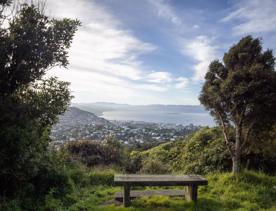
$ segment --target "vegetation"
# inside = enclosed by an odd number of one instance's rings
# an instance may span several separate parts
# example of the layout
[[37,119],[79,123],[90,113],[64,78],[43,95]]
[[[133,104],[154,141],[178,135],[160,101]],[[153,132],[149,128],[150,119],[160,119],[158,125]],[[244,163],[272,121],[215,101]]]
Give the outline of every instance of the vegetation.
[[[272,210],[276,207],[274,198],[276,193],[276,177],[250,171],[246,171],[238,175],[223,172],[231,170],[231,161],[226,146],[222,143],[221,128],[203,128],[184,140],[179,140],[175,142],[169,142],[145,151],[135,151],[131,153],[131,159],[127,162],[106,162],[106,160],[96,159],[96,163],[87,162],[84,155],[91,150],[95,155],[112,146],[114,140],[103,143],[95,142],[74,142],[63,148],[58,151],[51,151],[50,161],[46,159],[39,175],[21,197],[17,197],[11,200],[2,201],[1,208],[5,210],[184,210],[193,210],[196,206],[201,210],[263,210],[268,209]],[[132,207],[126,209],[120,204],[114,202],[114,196],[115,192],[121,191],[121,187],[114,187],[113,178],[115,173],[125,173],[123,172],[159,174],[169,173],[173,174],[186,173],[196,173],[205,175],[208,179],[209,183],[207,187],[201,187],[199,191],[199,200],[197,205],[187,202],[181,198],[173,198],[157,196],[139,198],[133,201]],[[272,162],[276,163],[276,157],[274,152],[274,157],[268,157],[257,155],[261,160],[270,162],[263,162],[251,167],[257,170],[263,170],[266,165],[272,167],[266,172],[275,176],[275,170],[270,163]],[[242,161],[243,165],[247,164],[246,159]],[[90,156],[86,156],[88,160],[91,160]],[[35,191],[32,189],[38,187]]]
[[57,197],[51,192],[46,196],[45,201],[37,206],[34,205],[30,206],[31,200],[28,205],[25,198],[24,202],[17,200],[11,201],[3,207],[6,210],[68,210],[72,211],[85,210],[116,210],[120,211],[127,210],[167,210],[195,210],[196,207],[199,210],[213,211],[230,210],[276,210],[276,205],[275,199],[276,195],[276,177],[250,171],[246,171],[238,175],[234,175],[230,173],[213,173],[206,176],[209,182],[208,186],[201,187],[199,190],[199,199],[197,203],[189,202],[180,197],[172,198],[161,196],[144,197],[135,199],[130,208],[125,208],[120,204],[114,202],[114,196],[115,192],[121,191],[121,187],[115,187],[112,185],[114,171],[113,173],[108,170],[94,170],[93,176],[86,172],[86,175],[89,179],[83,184],[74,185],[73,191],[65,195],[63,198]]
[[[220,172],[229,171],[231,168],[231,160],[229,152],[223,141],[221,128],[217,127],[211,128],[206,127],[196,132],[192,135],[182,140],[166,143],[148,150],[142,152],[134,151],[131,154],[131,162],[135,163],[136,169],[133,168],[134,172],[149,172],[151,169],[151,173],[161,173],[165,168],[167,173],[183,173],[188,174],[192,173],[201,174],[208,174],[214,172]],[[243,167],[253,170],[266,172],[268,174],[275,174],[276,170],[275,166],[276,160],[275,135],[274,138],[270,143],[275,143],[268,145],[271,147],[264,147],[256,151],[251,150],[251,152],[245,156],[243,158],[241,162]],[[157,164],[148,168],[148,162]]]
[[[224,64],[217,60],[212,62],[205,77],[206,80],[199,98],[201,102],[210,112],[221,126],[223,130],[224,140],[232,159],[232,171],[236,173],[240,172],[241,157],[244,149],[258,140],[253,139],[259,131],[271,131],[273,125],[276,119],[276,73],[274,69],[275,59],[270,49],[263,52],[260,39],[253,39],[250,35],[241,39],[238,43],[231,47],[229,51],[224,55],[223,60]],[[232,130],[234,130],[235,136],[230,135]]]
[[24,4],[20,5],[19,10],[15,12],[14,16],[6,17],[5,14],[10,14],[4,11],[10,9],[9,6],[13,2],[4,0],[0,2],[1,9],[0,22],[6,24],[1,24],[0,29],[0,111],[0,135],[1,139],[0,144],[0,200],[4,201],[18,197],[28,197],[32,196],[38,199],[48,193],[53,187],[57,188],[52,194],[59,195],[65,194],[69,189],[69,180],[64,171],[61,163],[48,154],[49,136],[50,128],[57,120],[57,116],[65,111],[69,104],[71,97],[67,82],[59,81],[55,78],[44,78],[46,71],[52,67],[57,66],[67,67],[68,63],[68,52],[73,36],[79,25],[78,20],[63,19],[61,20],[51,19],[44,15],[37,6]]
[[71,159],[74,159],[79,161],[86,165],[86,166],[91,167],[98,165],[112,165],[123,166],[126,159],[127,153],[126,149],[120,142],[115,139],[111,137],[104,141],[77,141],[71,142],[66,145],[65,144],[65,148],[70,154]]
[[[50,140],[49,132],[53,124],[57,122],[58,116],[66,110],[72,97],[67,82],[59,81],[55,78],[45,78],[45,74],[49,68],[56,66],[66,67],[68,63],[67,55],[75,32],[80,24],[77,20],[65,19],[61,20],[51,19],[44,15],[38,6],[23,4],[13,17],[6,19],[4,11],[13,3],[8,0],[1,0],[0,5],[0,22],[5,24],[0,25],[0,172],[0,210],[103,210],[192,210],[196,209],[205,210],[276,210],[276,145],[275,110],[275,84],[274,58],[270,50],[262,52],[260,40],[249,37],[245,37],[224,56],[224,65],[217,60],[211,63],[202,92],[200,100],[211,112],[220,124],[220,127],[204,128],[186,138],[162,144],[144,151],[138,146],[134,149],[111,138],[102,142],[84,141],[72,142],[57,150],[49,144]],[[121,189],[114,186],[113,178],[115,173],[139,173],[162,174],[196,173],[205,175],[209,180],[209,186],[199,188],[199,200],[197,204],[178,198],[173,199],[159,196],[135,199],[131,208],[124,208],[113,201],[114,193]],[[233,162],[233,173],[240,172],[240,166],[251,170],[236,174],[228,173]]]

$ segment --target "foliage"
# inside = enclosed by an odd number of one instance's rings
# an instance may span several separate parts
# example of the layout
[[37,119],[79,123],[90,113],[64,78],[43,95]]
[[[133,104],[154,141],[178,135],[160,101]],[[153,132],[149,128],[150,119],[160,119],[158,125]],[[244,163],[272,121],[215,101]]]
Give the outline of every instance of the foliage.
[[183,152],[178,157],[177,161],[174,166],[174,170],[181,169],[183,172],[188,173],[205,174],[211,172],[220,171],[218,172],[229,170],[230,168],[231,161],[229,158],[229,153],[226,148],[222,141],[221,132],[220,128],[204,128],[198,132],[193,135],[190,139],[187,139],[183,148]]
[[[132,168],[129,169],[131,173],[139,172],[141,171],[148,172],[148,170],[144,171],[145,169],[144,165],[150,166],[149,165],[156,163],[162,170],[161,163],[167,170],[167,172],[171,172],[173,171],[172,167],[173,165],[177,160],[178,155],[182,152],[183,143],[185,143],[181,140],[177,140],[179,141],[165,143],[151,149],[144,151],[140,152],[136,151],[131,152],[130,157],[130,162],[128,163],[132,164]],[[152,160],[152,164],[151,163]]]
[[[191,173],[208,174],[209,186],[200,189],[200,198],[196,208],[203,210],[247,210],[276,209],[276,181],[275,177],[253,172],[245,172],[239,175],[234,175],[227,173],[209,173],[219,171],[224,171],[230,168],[230,158],[229,153],[233,153],[231,146],[229,152],[221,139],[221,128],[204,128],[184,140],[166,143],[142,152],[132,152],[129,159],[129,153],[125,146],[113,138],[108,139],[104,142],[82,141],[69,143],[65,148],[58,151],[49,150],[49,132],[52,126],[57,120],[57,116],[63,113],[68,106],[71,98],[68,82],[59,81],[55,78],[43,79],[47,70],[55,66],[67,67],[68,63],[68,51],[74,34],[80,24],[77,20],[65,19],[61,20],[51,19],[44,15],[35,5],[22,4],[21,8],[5,27],[0,28],[0,144],[0,210],[184,210],[195,210],[195,204],[186,202],[182,199],[170,199],[166,197],[156,197],[136,199],[131,208],[124,208],[108,202],[120,188],[114,186],[113,181],[115,170],[109,170],[119,166],[119,171],[137,172],[153,174],[163,173]],[[274,172],[270,165],[276,164],[275,146],[275,130],[265,136],[270,142],[264,141],[263,132],[268,130],[275,120],[272,108],[275,104],[275,73],[273,72],[274,58],[271,51],[262,52],[259,40],[245,37],[224,56],[224,65],[217,61],[212,63],[206,76],[206,82],[200,99],[220,122],[225,136],[231,145],[233,141],[232,135],[238,120],[242,119],[242,124],[238,133],[242,138],[243,143],[247,143],[248,136],[257,144],[248,146],[241,163],[253,169],[259,169]],[[0,2],[0,8],[9,6],[12,1],[4,0]],[[260,112],[261,108],[267,110],[264,116]],[[0,11],[0,21],[5,18]],[[256,132],[253,139],[252,127]],[[254,125],[249,124],[253,119]]]
[[31,194],[36,197],[42,197],[47,194],[51,191],[54,197],[61,197],[65,195],[71,191],[73,186],[70,180],[69,174],[60,166],[57,166],[47,161],[43,163],[40,163],[41,166],[36,176],[32,178],[30,182],[31,182],[33,189],[32,191],[31,189]]
[[254,138],[259,141],[257,142],[248,148],[245,152],[244,160],[246,161],[246,167],[249,169],[255,169],[260,170],[267,173],[272,174],[276,172],[276,125],[274,125],[273,129],[270,131],[264,131],[258,134],[259,135]]
[[67,50],[70,46],[74,34],[79,24],[78,21],[67,19],[58,20],[49,18],[40,12],[36,6],[32,5],[23,4],[20,10],[10,22],[8,27],[1,29],[1,38],[0,50],[1,58],[0,65],[1,69],[0,78],[0,96],[7,96],[23,89],[35,82],[41,79],[48,69],[54,66],[61,66],[66,67],[68,64],[68,54]]
[[[57,116],[61,114],[65,111],[69,104],[71,97],[69,89],[69,83],[57,80],[57,78],[44,78],[46,71],[55,66],[67,67],[68,63],[68,50],[71,44],[73,36],[79,25],[77,20],[64,19],[60,20],[47,18],[35,5],[22,4],[13,17],[6,19],[7,24],[1,24],[0,31],[0,119],[0,198],[12,198],[18,195],[33,194],[37,196],[45,194],[59,183],[60,185],[58,189],[54,190],[55,194],[65,194],[67,187],[70,187],[68,178],[64,172],[60,169],[60,165],[56,165],[51,161],[48,153],[49,133],[51,127],[57,120]],[[7,7],[12,1],[0,1],[1,7]],[[0,23],[6,18],[0,14]]]
[[126,152],[122,144],[118,141],[114,139],[107,139],[107,140],[103,142],[97,141],[76,141],[68,143],[65,147],[68,152],[69,152],[72,158],[73,159],[78,160],[84,164],[89,167],[92,167],[98,165],[121,165],[123,164],[125,160],[125,156]]
[[135,173],[139,171],[142,167],[142,157],[140,152],[136,151],[132,151],[129,155],[129,159],[127,163],[126,161],[126,165],[125,168],[126,172],[131,173]]
[[[140,198],[135,200],[130,208],[124,208],[113,203],[114,193],[120,191],[122,188],[113,186],[113,180],[114,174],[119,172],[114,167],[108,166],[97,166],[89,168],[78,161],[70,159],[70,154],[65,150],[61,150],[52,154],[52,165],[61,165],[58,169],[66,175],[69,179],[70,191],[59,194],[58,189],[61,185],[52,186],[48,192],[44,200],[34,201],[34,197],[30,197],[19,198],[8,202],[5,208],[24,210],[184,210],[195,210],[195,205],[186,201],[182,198],[173,198],[157,196]],[[196,206],[201,210],[256,210],[275,209],[276,205],[273,199],[276,195],[276,181],[275,176],[268,176],[262,173],[250,172],[245,172],[239,175],[235,175],[228,173],[208,173],[207,176],[209,182],[208,186],[199,188],[199,200]],[[224,153],[228,153],[224,144],[222,143],[220,135],[220,128],[202,128],[202,129],[184,140],[164,144],[144,152],[133,152],[132,156],[142,159],[143,164],[152,158],[152,163],[159,161],[158,167],[164,168],[163,162],[172,168],[168,168],[172,173],[189,172],[193,172],[197,171],[201,173],[217,171],[222,164],[225,168],[224,158],[228,163],[229,169],[231,161],[228,156],[220,157],[224,148]],[[190,152],[191,159],[186,160],[185,154]],[[195,163],[195,166],[186,167],[189,163]],[[145,172],[148,173],[158,173],[153,166],[154,172]],[[197,156],[201,162],[197,162]],[[47,180],[42,182],[48,184]],[[216,156],[212,160],[212,155]]]
[[100,185],[113,186],[114,184],[114,172],[110,170],[109,171],[105,170],[106,171],[92,171],[89,175],[90,184],[93,185]]
[[[261,40],[252,38],[250,35],[241,39],[237,44],[233,45],[227,53],[225,53],[223,58],[224,64],[216,60],[211,63],[205,77],[205,82],[199,99],[203,105],[207,108],[217,121],[221,125],[223,129],[224,140],[233,160],[233,172],[238,173],[240,170],[240,162],[243,150],[249,145],[254,145],[255,137],[258,132],[266,130],[270,131],[273,124],[276,120],[276,73],[274,70],[275,59],[271,50],[262,51]],[[233,127],[235,130],[235,137],[233,140],[228,133]]]
[[148,173],[150,173],[150,168],[154,169],[155,162],[157,166],[161,169],[161,172],[163,168],[167,172],[175,172],[190,173],[205,174],[210,172],[228,170],[230,165],[229,155],[226,148],[221,141],[221,130],[218,128],[203,128],[183,140],[179,140],[174,142],[166,143],[143,152],[133,152],[131,155],[132,160],[139,158],[141,163],[141,171]]
[[[40,165],[35,174],[20,190],[15,197],[11,200],[7,198],[2,197],[0,203],[0,210],[9,210],[9,208],[16,210],[36,210],[44,204],[45,196],[50,195],[60,200],[64,198],[68,194],[72,192],[74,188],[74,184],[70,177],[70,173],[64,166],[64,158],[62,154],[53,152],[44,157],[43,161],[40,161],[39,165]],[[18,207],[18,209],[12,208],[13,207]]]
[[163,163],[159,160],[157,159],[153,159],[150,158],[143,160],[142,167],[140,171],[141,173],[148,174],[165,174],[169,173],[169,167],[168,165]]
[[73,211],[82,210],[118,210],[122,211],[133,210],[162,210],[166,211],[175,210],[204,210],[208,211],[253,210],[275,210],[276,206],[275,198],[276,196],[276,180],[275,176],[268,176],[264,174],[248,171],[250,172],[244,172],[238,175],[234,175],[230,173],[215,173],[207,175],[207,178],[209,182],[208,186],[200,187],[199,190],[199,199],[197,204],[185,201],[183,198],[172,198],[160,196],[144,197],[133,200],[131,207],[125,208],[121,205],[114,204],[114,196],[115,192],[120,191],[120,187],[104,186],[100,185],[96,186],[88,186],[77,189],[66,197],[71,203],[65,203],[65,200],[59,200],[48,195],[46,207],[55,207],[51,210],[69,210]]
[[[92,169],[87,168],[85,165],[77,162],[70,162],[68,159],[68,154],[62,150],[57,152],[52,152],[50,157],[42,163],[41,171],[37,175],[25,188],[17,197],[12,200],[7,199],[0,201],[0,210],[50,210],[66,210],[70,207],[80,202],[82,197],[87,197],[89,196],[84,194],[96,194],[99,198],[102,194],[95,191],[102,192],[106,192],[107,191],[102,189],[112,189],[108,186],[113,186],[115,170],[113,170],[109,167],[104,167]],[[97,199],[94,203],[105,200],[106,199]]]
[[[231,167],[231,158],[221,136],[222,130],[218,127],[210,128],[206,127],[201,129],[188,137],[182,140],[166,143],[148,150],[141,152],[135,151],[131,153],[131,162],[135,163],[137,168],[133,168],[132,174],[133,173],[141,171],[147,163],[147,161],[155,163],[158,160],[158,166],[163,166],[169,172],[175,172],[189,174],[191,173],[202,174],[217,172],[229,171]],[[275,148],[271,144],[264,148],[258,148],[258,151],[252,151],[241,159],[242,165],[246,168],[265,172],[273,175],[276,172],[274,167],[276,162]]]

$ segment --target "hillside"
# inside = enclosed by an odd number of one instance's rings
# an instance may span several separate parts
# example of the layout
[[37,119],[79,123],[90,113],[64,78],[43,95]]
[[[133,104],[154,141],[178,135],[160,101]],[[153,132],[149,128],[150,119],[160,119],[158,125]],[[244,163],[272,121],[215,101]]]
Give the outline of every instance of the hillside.
[[92,140],[93,139],[99,139],[103,137],[102,133],[105,133],[109,128],[113,128],[114,126],[112,123],[105,119],[97,116],[93,113],[81,110],[75,107],[70,107],[63,115],[59,116],[59,120],[57,124],[54,125],[51,131],[51,136],[53,140],[58,141],[62,141],[88,139]]
[[[222,172],[231,170],[231,157],[223,141],[221,129],[218,127],[211,128],[205,127],[183,139],[168,143],[165,143],[142,152],[134,151],[131,153],[131,157],[136,163],[140,163],[140,167],[139,170],[145,173],[150,173],[154,174],[163,173],[169,173],[200,174],[207,174],[211,172]],[[272,174],[276,174],[276,162],[275,145],[270,144],[270,147],[264,147],[263,149],[253,150],[244,155],[242,161],[242,165],[247,168]],[[272,142],[275,143],[276,139]]]
[[[121,187],[113,187],[113,177],[115,173],[125,173],[126,169],[110,167],[111,166],[99,167],[95,166],[86,173],[82,171],[78,171],[78,176],[82,175],[83,179],[79,178],[76,180],[87,183],[78,194],[69,195],[77,202],[70,205],[65,205],[64,209],[73,210],[116,210],[123,211],[132,210],[136,211],[143,210],[153,211],[196,210],[211,211],[252,210],[276,210],[276,179],[274,165],[276,161],[275,153],[266,157],[261,154],[253,154],[252,157],[257,157],[263,162],[255,163],[255,170],[245,171],[238,175],[228,173],[231,169],[231,159],[223,143],[220,128],[210,128],[206,127],[201,129],[184,139],[159,145],[148,150],[142,151],[132,151],[130,158],[126,157],[128,161],[124,164],[128,167],[127,171],[133,171],[130,173],[167,174],[201,174],[208,179],[208,186],[199,188],[199,199],[196,205],[186,201],[182,198],[174,198],[158,196],[138,198],[134,200],[130,208],[123,208],[122,205],[114,202],[114,196],[115,192],[121,191]],[[259,171],[264,170],[274,176],[269,176]],[[270,169],[265,168],[268,165]],[[270,160],[267,164],[266,160]],[[152,190],[152,187],[147,188]],[[161,189],[165,187],[158,187]]]
[[93,113],[86,111],[80,109],[76,107],[69,107],[67,111],[64,114],[59,117],[59,121],[57,125],[58,126],[60,125],[67,126],[86,125],[88,124],[101,125],[112,125],[112,123],[105,119],[97,116]]
[[[263,161],[258,164],[258,171],[243,171],[240,175],[235,175],[228,173],[230,169],[229,162],[231,161],[221,139],[221,132],[219,128],[210,128],[206,127],[201,129],[193,134],[184,139],[160,145],[144,151],[132,151],[130,157],[126,148],[115,142],[108,142],[104,143],[98,142],[81,142],[85,145],[76,142],[66,154],[57,154],[53,157],[55,162],[65,160],[70,162],[59,167],[62,174],[62,184],[66,189],[66,194],[59,196],[57,191],[49,192],[46,196],[45,201],[41,201],[37,204],[33,201],[33,210],[68,210],[72,211],[85,210],[111,210],[126,211],[130,210],[135,211],[146,210],[150,211],[199,210],[207,211],[256,210],[276,210],[276,183],[275,168],[273,174],[273,168],[275,163],[270,166],[270,176],[260,172],[266,165],[265,161],[267,158],[272,162],[276,162],[276,157],[263,157],[259,154],[253,156],[258,157]],[[132,206],[128,208],[123,208],[122,204],[118,203],[114,201],[114,194],[122,189],[113,185],[114,174],[127,173],[176,174],[196,173],[202,175],[208,179],[208,186],[199,188],[199,199],[196,205],[181,198],[174,198],[157,196],[149,197],[144,197],[133,200]],[[18,207],[30,206],[27,199],[20,201],[13,201],[3,205],[4,210],[19,210]],[[54,177],[52,181],[55,185],[57,180]],[[100,150],[101,154],[95,153]],[[174,187],[182,189],[184,187]]]
[[[178,140],[174,142],[166,143],[162,144],[158,146],[142,152],[137,152],[133,151],[131,155],[133,159],[140,160],[145,165],[142,170],[148,173],[154,173],[152,174],[161,173],[156,166],[166,166],[167,172],[168,173],[176,172],[181,173],[190,173],[205,174],[211,171],[217,170],[218,171],[226,170],[230,170],[230,166],[231,162],[230,157],[225,146],[223,145],[223,141],[221,137],[221,132],[219,128],[210,128],[206,127],[201,129],[198,131],[183,139]],[[148,165],[150,167],[144,167]],[[155,168],[155,171],[151,170]]]
[[[65,210],[76,211],[80,210],[123,211],[190,211],[198,210],[203,211],[233,211],[237,210],[244,211],[254,210],[272,211],[276,210],[276,176],[268,176],[264,174],[250,171],[241,173],[240,175],[235,176],[230,173],[214,173],[205,176],[208,180],[208,186],[200,187],[197,204],[185,201],[183,198],[173,198],[161,196],[144,197],[133,200],[131,207],[125,208],[120,204],[114,202],[114,194],[119,191],[121,191],[121,187],[113,187],[113,176],[114,172],[100,170],[100,171],[89,174],[88,178],[89,178],[82,188],[78,188],[75,192],[65,197],[62,201],[50,195],[48,196],[47,201],[46,210]],[[78,181],[84,181],[82,177],[79,176]]]

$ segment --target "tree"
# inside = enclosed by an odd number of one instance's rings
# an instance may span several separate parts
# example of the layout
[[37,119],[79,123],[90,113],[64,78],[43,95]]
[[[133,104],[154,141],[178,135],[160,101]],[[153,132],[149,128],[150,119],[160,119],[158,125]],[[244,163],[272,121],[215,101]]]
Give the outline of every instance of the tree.
[[[233,45],[228,52],[224,54],[223,63],[217,60],[210,63],[209,68],[205,76],[205,81],[199,99],[202,104],[207,108],[215,119],[222,127],[225,143],[231,155],[232,161],[232,172],[236,173],[240,172],[241,158],[243,150],[247,147],[254,144],[254,137],[261,131],[269,131],[276,120],[276,74],[274,68],[275,59],[271,50],[262,51],[261,39],[254,39],[250,36],[246,36],[240,40],[237,44]],[[234,137],[230,135],[234,133]]]
[[0,22],[7,21],[9,23],[0,26],[0,133],[0,196],[13,196],[35,177],[39,171],[40,163],[44,158],[48,148],[50,128],[57,121],[57,117],[65,111],[69,105],[71,97],[68,82],[58,81],[56,77],[48,78],[44,78],[46,71],[55,66],[67,67],[68,63],[68,51],[77,28],[80,24],[78,20],[62,19],[63,20],[51,19],[44,15],[38,7],[34,5],[22,4],[14,16],[7,19],[3,14],[2,11],[11,4],[11,0],[4,0],[0,2],[1,9],[0,16]]

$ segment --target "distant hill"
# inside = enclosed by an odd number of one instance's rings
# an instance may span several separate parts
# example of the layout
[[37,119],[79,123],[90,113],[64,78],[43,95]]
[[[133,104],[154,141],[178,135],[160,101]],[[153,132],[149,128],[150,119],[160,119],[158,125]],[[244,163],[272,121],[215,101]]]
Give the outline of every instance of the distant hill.
[[203,106],[199,105],[163,105],[159,104],[145,105],[138,105],[120,104],[104,102],[97,102],[95,103],[79,103],[73,104],[74,106],[87,111],[92,112],[98,115],[102,115],[103,112],[110,111],[126,111],[147,112],[152,112],[173,113],[207,113]]
[[85,111],[75,107],[69,107],[67,111],[64,114],[59,117],[59,121],[57,125],[69,126],[84,125],[94,124],[97,125],[111,125],[112,123],[105,119],[97,116],[91,112]]

